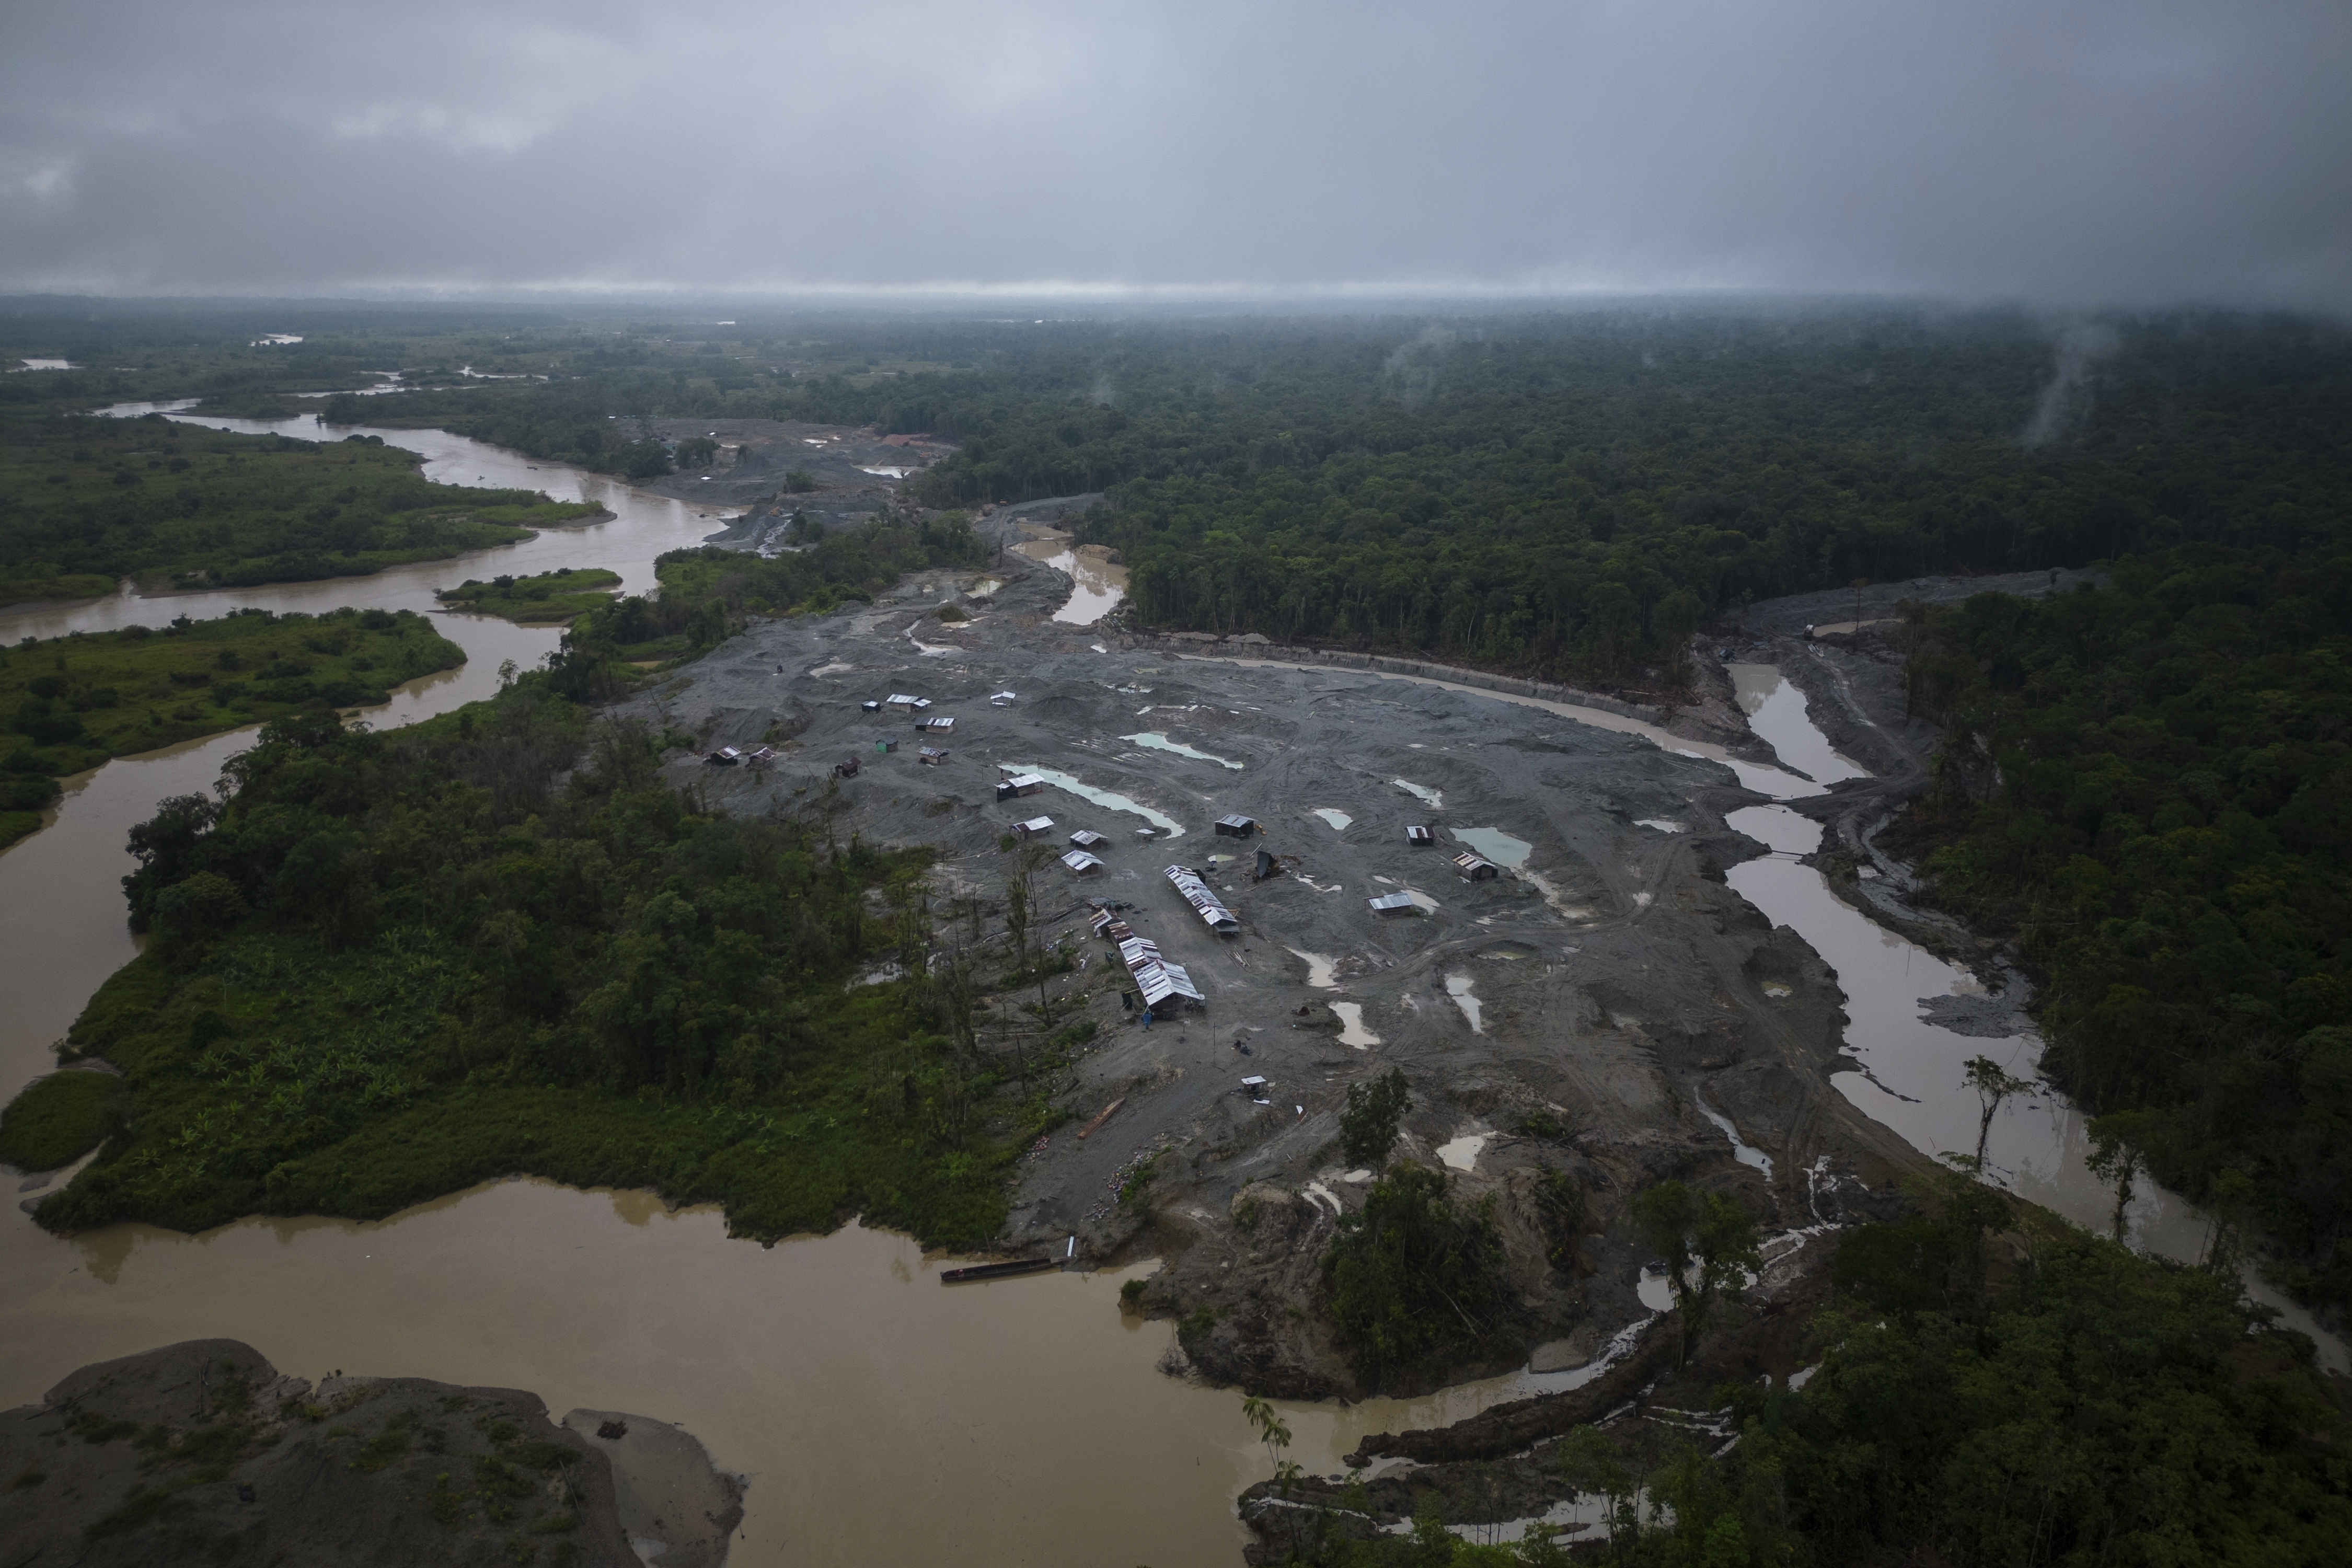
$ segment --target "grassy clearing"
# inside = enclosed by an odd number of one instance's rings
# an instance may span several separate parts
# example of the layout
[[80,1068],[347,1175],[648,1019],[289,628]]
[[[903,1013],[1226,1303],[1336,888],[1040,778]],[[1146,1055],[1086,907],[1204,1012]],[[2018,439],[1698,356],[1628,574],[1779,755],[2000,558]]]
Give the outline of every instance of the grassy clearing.
[[450,608],[499,616],[521,624],[561,623],[610,602],[610,593],[623,582],[619,574],[604,569],[583,568],[551,571],[524,577],[499,576],[486,583],[470,578],[457,588],[437,592],[436,597]]

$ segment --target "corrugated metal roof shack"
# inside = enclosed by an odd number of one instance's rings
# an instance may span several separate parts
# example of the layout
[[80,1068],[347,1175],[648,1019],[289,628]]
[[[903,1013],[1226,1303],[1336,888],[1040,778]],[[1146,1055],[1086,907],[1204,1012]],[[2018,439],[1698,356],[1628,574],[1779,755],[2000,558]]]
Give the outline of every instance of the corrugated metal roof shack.
[[1406,892],[1398,892],[1370,899],[1368,902],[1372,911],[1384,916],[1420,911],[1420,905]]
[[1465,879],[1474,882],[1497,879],[1501,869],[1494,863],[1472,852],[1465,851],[1454,857],[1454,864]]
[[1408,826],[1405,831],[1408,844],[1414,847],[1428,847],[1435,844],[1433,829],[1426,826]]
[[1255,820],[1245,816],[1234,814],[1219,817],[1214,824],[1214,834],[1224,837],[1245,837],[1254,836],[1261,830]]
[[1107,836],[1089,830],[1081,829],[1070,834],[1069,841],[1072,845],[1090,850],[1108,842]]
[[946,764],[950,758],[950,751],[926,746],[919,748],[918,755],[919,763],[924,765],[938,766]]
[[1000,801],[1036,794],[1044,788],[1044,781],[1035,775],[1019,774],[1000,780],[995,787],[995,798]]
[[1062,863],[1076,874],[1084,875],[1100,868],[1105,864],[1101,859],[1081,849],[1073,849],[1061,858]]
[[1165,875],[1180,893],[1212,930],[1222,935],[1236,934],[1240,929],[1240,921],[1227,910],[1193,871],[1184,867],[1171,866],[1165,868]]
[[1055,826],[1051,816],[1040,816],[1014,824],[1011,830],[1016,837],[1024,839],[1051,832]]
[[1174,997],[1200,1004],[1206,1000],[1192,984],[1185,968],[1165,961],[1156,945],[1144,938],[1129,937],[1119,942],[1120,953],[1148,1007],[1163,1007]]

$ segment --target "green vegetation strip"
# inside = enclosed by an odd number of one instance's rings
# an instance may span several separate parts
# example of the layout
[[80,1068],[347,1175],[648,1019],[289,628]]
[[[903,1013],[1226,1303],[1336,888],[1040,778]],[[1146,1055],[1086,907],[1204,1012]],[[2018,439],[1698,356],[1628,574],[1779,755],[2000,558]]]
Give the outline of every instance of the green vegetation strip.
[[502,575],[485,583],[471,578],[457,588],[436,592],[436,598],[450,608],[499,616],[521,624],[562,623],[609,602],[611,591],[623,583],[619,574],[595,567],[552,571],[519,578]]
[[318,616],[246,610],[208,621],[177,620],[158,631],[142,627],[22,642],[0,654],[0,847],[38,826],[37,812],[57,797],[57,779],[97,766],[110,759],[252,724],[309,706],[360,707],[385,703],[391,687],[464,662],[463,650],[411,611],[345,610]]
[[1899,831],[1905,853],[1926,851],[1937,894],[1979,926],[2018,940],[2042,985],[2047,1073],[2084,1103],[2112,1116],[2145,1112],[2108,1128],[2168,1184],[2270,1237],[2280,1279],[2306,1300],[2352,1304],[2352,837],[2344,816],[2352,777],[2352,542],[2314,534],[2294,549],[2187,545],[2117,563],[2107,584],[2036,602],[1990,594],[1910,618],[1914,703],[1947,726],[1933,795]]
[[371,574],[396,564],[448,557],[529,538],[534,531],[600,512],[592,503],[557,503],[536,492],[441,486],[419,475],[419,456],[369,437],[326,442],[229,434],[169,422],[159,415],[131,420],[79,417],[19,418],[0,443],[0,605],[110,595],[120,578],[136,577],[152,590],[246,586]]
[[[1362,1479],[1302,1499],[1287,1427],[1260,1401],[1244,1405],[1276,1466],[1242,1505],[1283,1562],[1318,1568],[1550,1568],[1605,1560],[1641,1568],[1767,1568],[1769,1564],[2330,1563],[2352,1558],[2352,1494],[2340,1457],[2347,1435],[2342,1393],[2315,1365],[2312,1342],[2242,1299],[2232,1254],[2206,1268],[2179,1267],[2083,1234],[1957,1175],[1914,1189],[1923,1212],[1845,1232],[1833,1262],[1834,1298],[1810,1327],[1806,1385],[1744,1374],[1696,1399],[1679,1388],[1634,1417],[1576,1428],[1531,1454],[1582,1498],[1601,1501],[1601,1536],[1570,1549],[1541,1522],[1510,1543],[1491,1542],[1494,1479],[1485,1464],[1436,1465],[1415,1472],[1406,1532],[1371,1534],[1372,1489]],[[1702,1274],[1731,1299],[1753,1258],[1753,1224],[1737,1204],[1668,1182],[1637,1195],[1633,1206],[1644,1238],[1693,1274],[1675,1292],[1685,1345],[1699,1341]],[[1715,1411],[1716,1433],[1694,1443],[1685,1400]],[[1727,1364],[1755,1370],[1738,1350]]]
[[30,1085],[0,1112],[0,1162],[27,1171],[50,1171],[63,1166],[97,1146],[119,1115],[126,1097],[120,1080],[106,1073],[92,1071],[66,1071],[49,1075]]
[[871,521],[829,533],[811,548],[770,558],[707,546],[669,552],[656,558],[657,595],[623,598],[579,617],[566,636],[561,682],[568,694],[598,697],[614,689],[618,663],[681,657],[715,647],[757,615],[826,614],[848,602],[868,601],[908,571],[944,565],[973,565],[984,559],[984,549],[961,512],[921,519],[887,509]]
[[[657,779],[655,745],[639,731],[591,721],[535,673],[494,700],[385,735],[344,730],[330,711],[275,721],[234,768],[228,796],[172,799],[131,837],[142,868],[128,880],[132,923],[155,940],[97,993],[68,1040],[125,1068],[130,1118],[73,1184],[41,1205],[42,1224],[73,1229],[134,1217],[192,1231],[256,1212],[375,1216],[507,1172],[531,1172],[576,1184],[650,1185],[674,1199],[725,1203],[734,1231],[764,1238],[830,1227],[860,1212],[937,1244],[974,1244],[999,1228],[1009,1146],[987,1127],[999,1072],[971,1045],[970,996],[932,973],[920,886],[929,853],[831,846],[821,824],[747,822],[703,813]],[[888,958],[914,978],[857,986],[858,971]]]

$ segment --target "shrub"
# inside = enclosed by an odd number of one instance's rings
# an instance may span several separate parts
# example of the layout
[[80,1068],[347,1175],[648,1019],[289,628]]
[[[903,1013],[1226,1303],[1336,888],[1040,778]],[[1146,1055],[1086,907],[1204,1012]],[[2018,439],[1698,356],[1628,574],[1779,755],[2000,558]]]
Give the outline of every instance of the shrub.
[[0,1111],[0,1160],[26,1171],[46,1171],[61,1167],[99,1144],[120,1112],[123,1091],[121,1080],[106,1074],[86,1071],[59,1072],[33,1084]]
[[1408,1162],[1374,1184],[1360,1213],[1345,1215],[1322,1261],[1335,1323],[1353,1359],[1376,1385],[1391,1371],[1409,1368],[1483,1340],[1497,1329],[1508,1303],[1503,1278],[1503,1248],[1490,1195],[1472,1207],[1454,1204],[1445,1175]]

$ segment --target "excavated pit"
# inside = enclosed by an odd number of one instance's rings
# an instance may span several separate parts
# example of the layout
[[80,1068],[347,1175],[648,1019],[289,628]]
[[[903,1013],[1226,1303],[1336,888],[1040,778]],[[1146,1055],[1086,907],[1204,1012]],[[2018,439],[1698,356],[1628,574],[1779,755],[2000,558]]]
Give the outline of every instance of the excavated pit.
[[[1337,1216],[1360,1203],[1368,1181],[1344,1168],[1334,1142],[1348,1088],[1401,1067],[1413,1089],[1400,1155],[1448,1170],[1465,1196],[1496,1192],[1519,1292],[1517,1320],[1481,1357],[1389,1383],[1390,1392],[1515,1371],[1533,1346],[1570,1338],[1595,1348],[1645,1312],[1635,1291],[1643,1257],[1621,1223],[1626,1197],[1668,1173],[1738,1191],[1769,1226],[1802,1221],[1805,1171],[1822,1159],[1872,1184],[1919,1157],[1835,1093],[1843,999],[1816,955],[1726,888],[1723,869],[1766,848],[1726,826],[1726,814],[1763,802],[1727,765],[1527,700],[1343,668],[1298,668],[1167,652],[1108,628],[1055,622],[1068,579],[1003,548],[973,570],[919,573],[877,602],[823,617],[761,623],[628,708],[714,746],[777,747],[767,769],[710,767],[682,750],[667,765],[731,812],[826,812],[837,838],[938,846],[940,892],[998,901],[1020,856],[999,847],[1016,822],[1049,816],[1055,855],[1080,828],[1105,835],[1100,868],[1078,877],[1050,858],[1035,871],[1051,932],[1086,956],[1053,993],[1098,1029],[1061,1095],[1075,1119],[1023,1163],[1003,1245],[1097,1263],[1158,1254],[1149,1309],[1216,1319],[1184,1341],[1192,1373],[1295,1397],[1366,1392],[1308,1304]],[[1087,930],[1087,900],[1113,900],[1206,998],[1144,1026],[1116,951]],[[1546,1170],[1566,1171],[1584,1192],[1594,1226],[1556,1268],[1533,1193]],[[1196,868],[1240,923],[1233,936],[1213,932],[1162,874],[1171,863]],[[1146,1215],[1115,1202],[1122,1173],[1160,1150]],[[897,692],[929,698],[921,716],[954,718],[948,738],[919,732],[902,710],[862,710]],[[1013,769],[1047,776],[1040,793],[998,802],[993,786]],[[1453,858],[1500,850],[1516,862],[1471,881]],[[1440,1158],[1467,1131],[1486,1134],[1468,1169]],[[1225,837],[1213,825],[1230,814],[1255,819],[1255,837]],[[982,527],[1016,543],[1020,519],[1002,513]],[[1400,891],[1412,907],[1381,915],[1369,900]],[[1116,1100],[1118,1113],[1085,1141],[1074,1134]],[[919,743],[949,748],[944,766],[920,764]],[[1408,845],[1408,825],[1433,826],[1433,846]],[[952,600],[973,618],[942,624],[934,612]]]

